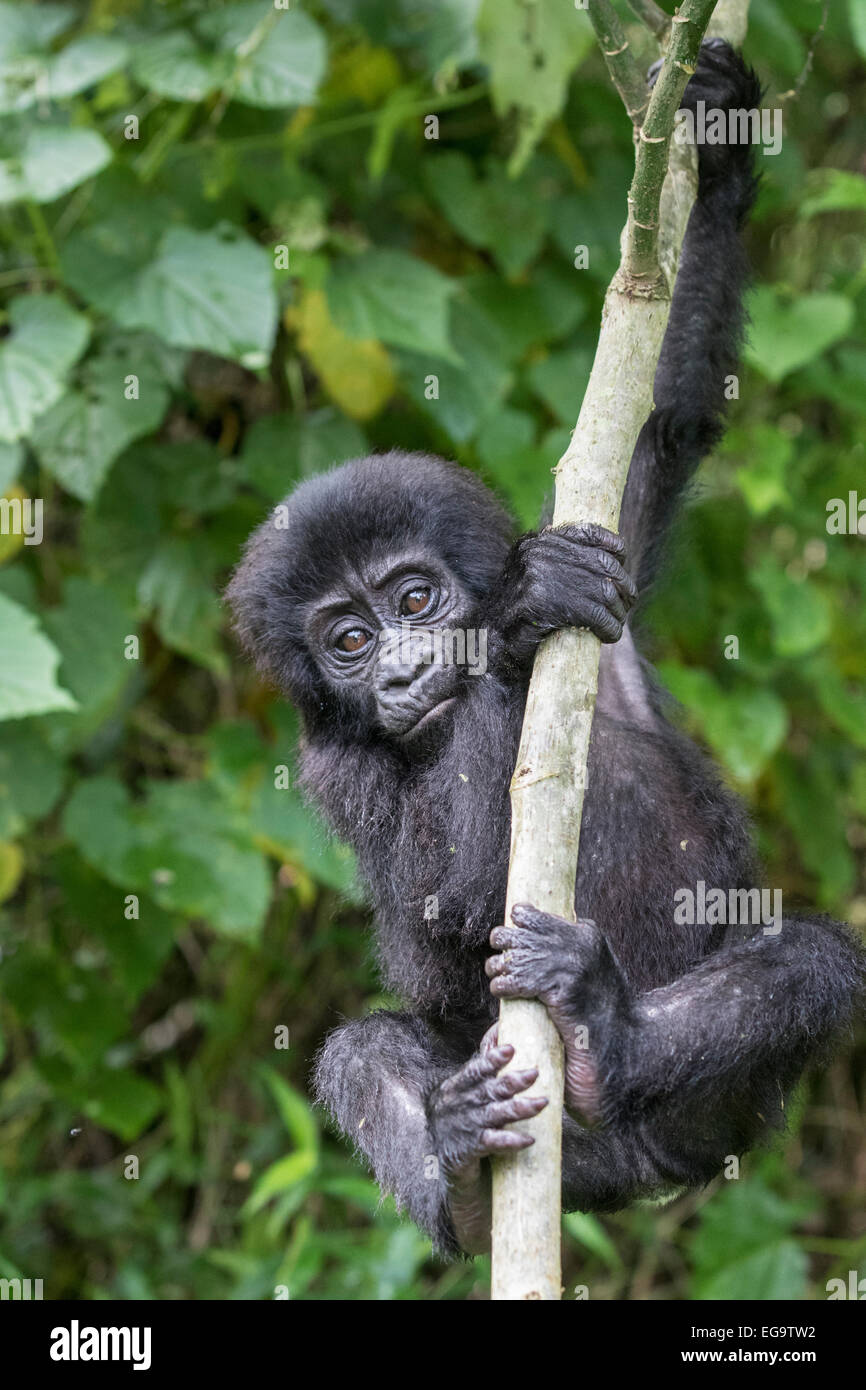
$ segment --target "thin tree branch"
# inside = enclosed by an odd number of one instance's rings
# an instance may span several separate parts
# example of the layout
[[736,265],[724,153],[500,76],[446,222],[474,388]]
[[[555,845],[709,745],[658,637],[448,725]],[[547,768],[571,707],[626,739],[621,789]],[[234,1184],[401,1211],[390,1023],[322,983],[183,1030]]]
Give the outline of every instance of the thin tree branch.
[[609,0],[589,0],[588,13],[610,74],[633,125],[640,126],[649,105],[649,93],[645,78],[630,49],[630,45],[618,16]]
[[624,274],[638,286],[653,286],[660,276],[658,255],[659,211],[662,186],[667,168],[675,118],[686,84],[695,71],[700,45],[716,0],[685,0],[673,19],[670,43],[652,94],[645,120],[639,130],[634,179],[628,197],[629,211]]
[[628,0],[629,6],[635,14],[655,36],[661,42],[666,38],[671,22],[671,17],[652,0]]
[[[557,468],[553,525],[589,520],[616,530],[626,477],[638,434],[651,411],[654,376],[670,309],[670,289],[696,185],[694,151],[675,145],[671,171],[665,178],[675,114],[713,7],[710,0],[684,0],[672,26],[671,45],[644,123],[650,134],[638,142],[636,174],[630,197],[622,264],[606,295],[597,351],[575,431]],[[589,631],[558,630],[540,646],[535,660],[511,794],[511,853],[505,919],[510,922],[514,903],[531,902],[542,909],[573,921],[576,870],[589,744],[597,690],[600,644]],[[525,1126],[535,1139],[533,1147],[493,1162],[493,1236],[492,1297],[496,1300],[555,1300],[560,1298],[561,1150],[563,1078],[562,1044],[545,1008],[535,1000],[501,1000],[498,1040],[515,1046],[514,1067],[538,1066],[539,1078],[529,1092],[548,1095],[551,1104]],[[731,37],[741,43],[748,0],[720,0],[731,20]],[[639,212],[648,226],[637,226]]]
[[803,67],[795,83],[794,87],[785,92],[778,94],[777,100],[782,101],[794,100],[798,99],[812,69],[816,49],[824,33],[829,13],[830,0],[824,0],[823,8],[820,23],[811,40]]

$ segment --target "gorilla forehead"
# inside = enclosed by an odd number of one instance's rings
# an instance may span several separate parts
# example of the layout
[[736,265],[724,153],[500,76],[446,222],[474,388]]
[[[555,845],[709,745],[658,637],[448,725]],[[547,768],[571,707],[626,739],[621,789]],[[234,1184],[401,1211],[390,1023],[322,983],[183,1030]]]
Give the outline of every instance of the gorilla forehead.
[[440,557],[474,594],[486,593],[501,568],[512,536],[512,523],[504,509],[476,475],[466,469],[431,456],[393,451],[349,461],[329,472],[306,481],[285,499],[281,530],[266,522],[279,549],[284,581],[299,601],[308,601],[341,581],[346,573],[374,555],[410,548],[415,543]]

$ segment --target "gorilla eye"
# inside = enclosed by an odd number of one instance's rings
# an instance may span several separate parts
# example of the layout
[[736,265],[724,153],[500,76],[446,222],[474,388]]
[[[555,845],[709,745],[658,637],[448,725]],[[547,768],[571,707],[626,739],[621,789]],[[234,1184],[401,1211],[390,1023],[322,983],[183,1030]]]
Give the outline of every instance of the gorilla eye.
[[431,589],[426,586],[420,586],[413,589],[403,596],[400,602],[399,611],[401,616],[415,615],[424,611],[429,607],[431,600]]
[[339,650],[351,654],[361,651],[369,641],[369,635],[365,630],[358,628],[345,631],[337,640],[336,645]]

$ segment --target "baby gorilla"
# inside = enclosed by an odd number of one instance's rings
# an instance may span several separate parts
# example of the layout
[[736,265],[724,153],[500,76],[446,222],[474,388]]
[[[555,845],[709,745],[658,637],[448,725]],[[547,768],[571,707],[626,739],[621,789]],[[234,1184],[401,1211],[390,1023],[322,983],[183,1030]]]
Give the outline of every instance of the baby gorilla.
[[[674,918],[676,891],[702,883],[746,903],[757,876],[745,815],[701,752],[665,720],[663,698],[634,646],[627,616],[651,572],[675,504],[700,458],[720,435],[725,379],[735,369],[745,271],[739,233],[755,193],[748,146],[701,146],[698,199],[691,215],[655,387],[655,408],[635,448],[622,509],[622,539],[590,524],[548,529],[514,539],[510,518],[474,474],[433,458],[397,453],[357,460],[302,484],[254,534],[228,591],[240,635],[262,669],[300,709],[304,730],[300,753],[303,782],[338,834],[354,846],[375,910],[378,955],[386,982],[409,1006],[344,1024],[328,1037],[317,1064],[317,1092],[376,1173],[444,1252],[484,1250],[489,1241],[489,1156],[532,1142],[509,1125],[537,1114],[546,1099],[527,1095],[535,1070],[504,1071],[513,1049],[496,1046],[495,1007],[500,996],[542,999],[561,1033],[567,1050],[562,1199],[565,1209],[614,1209],[637,1197],[706,1182],[782,1119],[784,1097],[801,1073],[853,1019],[865,976],[862,952],[844,926],[816,917],[787,917],[770,932],[749,912],[684,928]],[[575,896],[576,924],[523,905],[503,927],[510,817],[508,796],[534,651],[546,634],[566,626],[588,628],[603,644]],[[731,109],[758,105],[758,83],[729,47],[707,44],[683,102]]]

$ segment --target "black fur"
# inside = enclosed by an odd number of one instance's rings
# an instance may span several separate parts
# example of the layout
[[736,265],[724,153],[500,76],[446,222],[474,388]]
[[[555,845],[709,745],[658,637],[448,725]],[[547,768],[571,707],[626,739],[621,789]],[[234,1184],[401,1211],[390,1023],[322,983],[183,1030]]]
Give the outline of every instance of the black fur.
[[[501,506],[472,474],[432,457],[395,453],[355,461],[300,486],[287,502],[283,530],[267,522],[254,534],[228,592],[241,636],[263,670],[295,702],[303,716],[302,772],[306,787],[337,832],[354,846],[374,903],[379,960],[386,983],[406,1000],[408,1012],[378,1012],[335,1030],[317,1060],[317,1092],[378,1176],[445,1252],[483,1248],[488,1220],[487,1157],[527,1142],[508,1126],[539,1108],[524,1092],[534,1075],[501,1071],[511,1052],[494,1044],[497,994],[543,998],[567,1041],[567,1081],[562,1198],[566,1209],[612,1209],[642,1195],[707,1181],[781,1119],[783,1099],[804,1067],[850,1024],[863,986],[863,954],[846,928],[822,918],[785,919],[777,936],[753,927],[675,926],[673,893],[682,886],[747,887],[759,882],[745,815],[704,755],[667,722],[660,694],[623,623],[634,594],[620,567],[617,538],[579,526],[517,539]],[[733,371],[742,330],[745,263],[738,235],[755,193],[749,149],[715,147],[700,151],[700,196],[691,217],[656,385],[656,407],[635,448],[621,519],[633,573],[645,584],[677,500],[701,456],[721,433],[724,376]],[[501,953],[490,958],[488,938],[503,914],[509,839],[508,786],[516,755],[532,653],[545,632],[566,624],[589,626],[611,645],[603,648],[575,897],[578,926],[528,910],[493,934]],[[439,558],[460,622],[489,630],[488,673],[449,675],[453,703],[429,736],[412,743],[387,733],[377,676],[352,676],[352,659],[317,646],[311,623],[324,594],[358,589],[364,613],[377,599],[366,577],[372,566],[406,551]],[[728,48],[707,50],[686,100],[702,95],[727,108],[758,104],[757,82]],[[414,668],[397,682],[396,700],[417,688]],[[589,1049],[574,1047],[576,1026],[588,1029]]]

